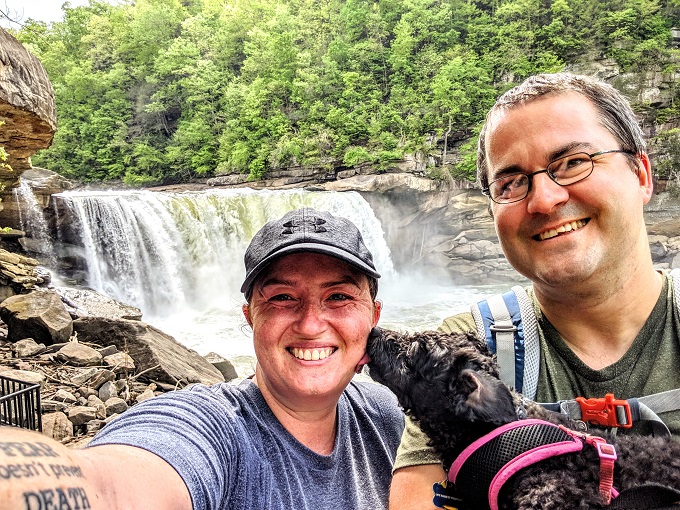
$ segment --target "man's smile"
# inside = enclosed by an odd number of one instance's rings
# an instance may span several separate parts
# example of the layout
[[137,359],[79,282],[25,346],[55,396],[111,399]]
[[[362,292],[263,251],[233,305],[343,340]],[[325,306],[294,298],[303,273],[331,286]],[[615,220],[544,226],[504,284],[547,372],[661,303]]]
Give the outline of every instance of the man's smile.
[[300,348],[294,347],[288,349],[291,354],[295,357],[299,359],[308,361],[311,360],[320,360],[326,358],[335,352],[336,348],[326,347],[328,348]]
[[552,228],[541,233],[533,237],[535,240],[543,241],[581,228],[587,224],[590,219],[587,218],[583,220],[577,220],[566,223],[556,228]]

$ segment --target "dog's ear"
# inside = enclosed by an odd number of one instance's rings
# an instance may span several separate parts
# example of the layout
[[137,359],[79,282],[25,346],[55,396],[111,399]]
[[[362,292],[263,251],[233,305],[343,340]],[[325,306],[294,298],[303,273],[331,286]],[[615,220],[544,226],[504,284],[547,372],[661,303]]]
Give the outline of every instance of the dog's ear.
[[510,391],[501,381],[486,374],[467,369],[460,372],[459,383],[461,388],[467,395],[466,404],[478,420],[487,422],[506,423],[516,420],[516,413]]
[[488,389],[485,385],[485,381],[481,374],[469,369],[461,370],[459,381],[461,389],[467,394],[466,404],[473,408],[476,408],[483,404],[485,400],[485,394],[488,393]]

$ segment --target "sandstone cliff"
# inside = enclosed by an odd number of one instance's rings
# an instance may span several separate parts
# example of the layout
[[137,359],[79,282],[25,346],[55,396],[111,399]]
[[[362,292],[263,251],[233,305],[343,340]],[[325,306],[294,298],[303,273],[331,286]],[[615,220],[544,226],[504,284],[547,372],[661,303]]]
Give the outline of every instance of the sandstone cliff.
[[31,167],[30,157],[39,150],[50,146],[57,126],[54,92],[45,70],[40,61],[25,49],[21,43],[0,27],[0,122],[5,122],[0,128],[0,147],[4,147],[9,155],[8,163],[14,171],[7,171],[0,168],[0,183],[8,189],[18,186],[20,174]]

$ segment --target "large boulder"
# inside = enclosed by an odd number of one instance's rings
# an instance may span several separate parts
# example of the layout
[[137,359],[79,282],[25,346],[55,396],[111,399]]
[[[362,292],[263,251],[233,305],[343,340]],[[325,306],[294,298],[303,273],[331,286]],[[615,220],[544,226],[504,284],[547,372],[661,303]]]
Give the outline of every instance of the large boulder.
[[0,144],[9,154],[8,163],[12,166],[13,172],[0,169],[0,182],[11,188],[16,187],[19,177],[24,170],[31,168],[30,156],[39,150],[50,146],[57,126],[56,109],[53,89],[46,72],[38,58],[28,52],[18,40],[0,27],[0,121],[5,121],[0,131]]
[[89,316],[138,320],[142,319],[142,313],[139,308],[126,304],[90,289],[80,288],[57,287],[55,290],[61,297],[67,309],[73,318],[77,318]]
[[9,297],[0,304],[0,318],[6,323],[8,330],[7,339],[12,342],[28,338],[32,338],[38,343],[49,345],[68,341],[73,331],[73,322],[60,297],[57,293],[47,290],[36,290],[27,294],[21,294]]
[[181,387],[191,383],[214,384],[220,382],[224,382],[224,378],[218,369],[193,350],[187,348],[170,336],[143,322],[131,320],[94,317],[82,317],[72,322],[79,341],[104,346],[115,344],[119,351],[125,352],[135,360],[137,373],[144,372],[147,379]]

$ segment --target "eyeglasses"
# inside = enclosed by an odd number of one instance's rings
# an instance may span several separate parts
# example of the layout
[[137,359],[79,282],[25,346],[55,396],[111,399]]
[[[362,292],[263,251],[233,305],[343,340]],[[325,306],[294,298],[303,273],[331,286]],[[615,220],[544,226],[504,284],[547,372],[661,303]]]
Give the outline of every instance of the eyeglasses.
[[482,193],[490,197],[497,204],[507,204],[517,202],[526,198],[531,189],[534,176],[545,172],[552,181],[561,186],[567,186],[585,179],[591,174],[594,168],[593,158],[606,154],[617,153],[636,154],[632,151],[621,149],[614,149],[590,154],[582,152],[571,154],[558,158],[550,162],[546,168],[529,174],[520,172],[505,175],[493,181],[486,187],[482,188]]

